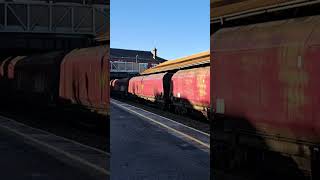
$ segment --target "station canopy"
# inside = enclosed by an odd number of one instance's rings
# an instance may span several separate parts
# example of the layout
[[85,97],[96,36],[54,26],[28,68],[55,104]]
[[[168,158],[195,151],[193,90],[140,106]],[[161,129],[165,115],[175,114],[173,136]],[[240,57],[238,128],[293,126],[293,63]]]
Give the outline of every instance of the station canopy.
[[229,20],[256,15],[268,12],[280,11],[281,10],[311,5],[319,3],[319,0],[228,0],[211,0],[211,22],[215,23],[224,20]]
[[152,68],[150,68],[142,72],[141,75],[144,75],[157,73],[169,71],[173,70],[177,70],[200,65],[209,64],[210,62],[210,52],[208,51],[206,52],[204,52],[181,58],[173,60],[170,60],[160,64]]

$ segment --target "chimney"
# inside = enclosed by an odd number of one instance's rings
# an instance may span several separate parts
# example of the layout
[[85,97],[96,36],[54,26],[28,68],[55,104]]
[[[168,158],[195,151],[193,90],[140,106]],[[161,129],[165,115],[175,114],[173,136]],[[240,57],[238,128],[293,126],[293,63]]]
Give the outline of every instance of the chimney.
[[152,51],[153,57],[153,59],[156,59],[157,55],[157,49],[155,47]]

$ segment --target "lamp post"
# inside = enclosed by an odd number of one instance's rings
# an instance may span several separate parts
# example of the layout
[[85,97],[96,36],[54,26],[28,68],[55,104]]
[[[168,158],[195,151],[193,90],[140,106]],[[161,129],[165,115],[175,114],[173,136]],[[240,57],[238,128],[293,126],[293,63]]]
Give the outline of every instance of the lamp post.
[[140,66],[138,64],[138,53],[136,56],[136,64],[138,67],[138,72],[140,72]]

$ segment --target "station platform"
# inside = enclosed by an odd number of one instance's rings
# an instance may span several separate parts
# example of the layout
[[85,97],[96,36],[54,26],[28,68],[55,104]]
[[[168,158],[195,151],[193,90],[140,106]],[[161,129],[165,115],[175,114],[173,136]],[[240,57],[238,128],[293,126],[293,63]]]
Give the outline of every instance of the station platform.
[[146,112],[143,113],[140,109],[115,100],[111,100],[111,118],[110,122],[111,130],[111,179],[114,180],[200,180],[208,180],[210,175],[210,164],[209,145],[202,141],[202,138],[195,138],[202,135],[193,136],[195,130],[191,133],[192,129],[186,130],[186,128],[179,125],[154,114]]
[[109,164],[110,154],[108,153],[63,137],[59,136],[40,129],[34,128],[6,117],[0,115],[0,169],[1,167],[0,179],[21,180],[26,180],[30,179],[35,180],[92,180],[109,179]]
[[0,166],[1,171],[0,175],[0,179],[21,180],[58,180],[89,180],[93,178],[87,174],[82,172],[77,169],[62,162],[48,154],[38,150],[38,149],[30,145],[25,143],[19,139],[13,136],[11,136],[1,131],[0,132],[0,157],[1,161]]

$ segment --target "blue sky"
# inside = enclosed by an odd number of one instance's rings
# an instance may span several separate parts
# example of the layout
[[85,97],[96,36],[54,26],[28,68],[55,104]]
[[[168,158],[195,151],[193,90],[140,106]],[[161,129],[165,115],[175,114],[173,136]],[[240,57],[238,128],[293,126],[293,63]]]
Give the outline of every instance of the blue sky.
[[208,51],[210,47],[210,0],[111,0],[110,13],[111,27],[111,48],[117,48],[143,50],[152,50],[155,46],[158,50],[158,56],[167,59],[173,59],[186,56],[200,52]]

